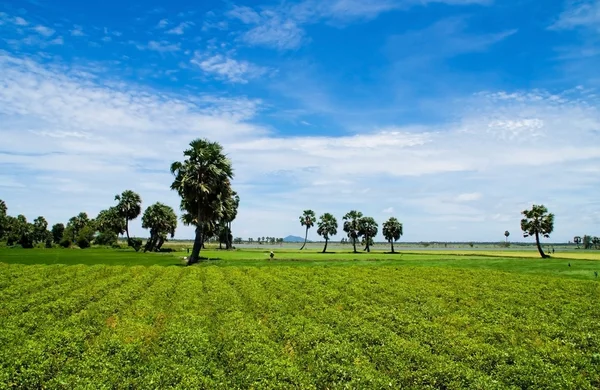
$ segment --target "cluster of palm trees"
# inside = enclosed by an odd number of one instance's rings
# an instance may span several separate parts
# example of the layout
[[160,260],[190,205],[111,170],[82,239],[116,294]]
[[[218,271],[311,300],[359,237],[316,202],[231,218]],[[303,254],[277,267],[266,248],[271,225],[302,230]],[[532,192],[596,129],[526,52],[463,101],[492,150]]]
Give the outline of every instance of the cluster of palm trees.
[[[378,224],[372,217],[364,216],[362,212],[352,210],[343,216],[343,230],[353,245],[354,253],[357,253],[356,244],[360,238],[365,246],[364,251],[370,252],[370,248],[373,244],[373,240],[378,232]],[[314,210],[305,210],[300,217],[300,224],[305,227],[305,239],[300,251],[305,248],[309,229],[317,223],[317,234],[321,236],[326,241],[322,252],[325,253],[327,249],[328,243],[331,237],[337,234],[338,224],[337,220],[331,213],[325,213],[319,217],[318,222]],[[397,218],[391,216],[383,225],[382,233],[391,246],[391,252],[395,253],[394,246],[394,242],[400,239],[403,234],[403,224],[399,222]]]

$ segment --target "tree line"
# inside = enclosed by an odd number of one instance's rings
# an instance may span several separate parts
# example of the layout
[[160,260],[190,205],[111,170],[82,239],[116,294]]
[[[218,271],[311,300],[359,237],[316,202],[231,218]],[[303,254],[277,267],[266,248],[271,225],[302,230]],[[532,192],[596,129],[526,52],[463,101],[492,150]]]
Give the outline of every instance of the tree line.
[[[364,213],[354,210],[352,210],[343,216],[343,229],[353,246],[354,253],[357,253],[356,245],[360,238],[360,243],[366,247],[362,251],[370,252],[370,248],[373,244],[373,240],[378,232],[378,225],[374,218],[362,215]],[[325,253],[331,236],[336,235],[339,226],[336,218],[330,213],[325,213],[317,219],[314,210],[305,210],[299,218],[301,226],[305,226],[305,236],[304,243],[300,249],[303,250],[307,244],[308,231],[317,223],[317,234],[325,239],[325,244],[322,252]],[[394,246],[394,242],[400,239],[403,234],[403,224],[399,222],[397,218],[391,216],[383,225],[382,233],[385,238],[391,245],[391,252],[395,253]]]

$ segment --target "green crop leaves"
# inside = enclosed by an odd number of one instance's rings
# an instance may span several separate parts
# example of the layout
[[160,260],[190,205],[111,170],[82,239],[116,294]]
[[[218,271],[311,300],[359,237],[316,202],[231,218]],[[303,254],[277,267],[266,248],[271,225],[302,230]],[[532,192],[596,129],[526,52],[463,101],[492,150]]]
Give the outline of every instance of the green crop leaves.
[[555,388],[592,389],[600,387],[600,321],[597,303],[600,290],[597,282],[480,270],[448,269],[429,267],[191,267],[0,265],[0,388],[411,388]]

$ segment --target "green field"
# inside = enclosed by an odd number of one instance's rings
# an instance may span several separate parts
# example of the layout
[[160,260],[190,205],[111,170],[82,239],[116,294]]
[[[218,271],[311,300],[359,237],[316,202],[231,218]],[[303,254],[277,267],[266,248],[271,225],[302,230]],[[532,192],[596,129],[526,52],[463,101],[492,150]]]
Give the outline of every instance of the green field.
[[78,250],[63,249],[45,250],[0,249],[0,388],[385,388],[555,388],[594,389],[600,387],[600,285],[593,272],[600,269],[595,253],[568,253],[542,261],[529,251],[415,251],[401,254],[300,252],[277,248],[275,260],[268,260],[268,250],[208,251],[201,253],[209,259],[193,267],[183,267],[184,252],[148,254],[102,249]]

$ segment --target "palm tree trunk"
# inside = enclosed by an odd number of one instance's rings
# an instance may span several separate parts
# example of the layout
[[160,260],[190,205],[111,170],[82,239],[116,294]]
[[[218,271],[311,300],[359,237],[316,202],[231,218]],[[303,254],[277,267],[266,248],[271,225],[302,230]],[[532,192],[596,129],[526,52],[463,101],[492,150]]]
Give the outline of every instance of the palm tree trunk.
[[303,250],[305,246],[307,241],[308,228],[307,226],[305,236],[305,240],[303,246],[299,249],[302,250]]
[[354,253],[357,253],[356,244],[356,240],[353,236],[352,238]]
[[129,246],[130,244],[130,237],[128,229],[128,219],[126,219],[126,228],[127,242]]
[[535,235],[536,241],[536,243],[538,251],[542,258],[545,258],[550,257],[544,253],[542,248],[540,244],[539,235],[539,234],[537,231]]
[[370,242],[368,238],[367,239],[366,248],[367,252],[371,253],[370,252]]
[[391,253],[395,253],[394,247],[393,240],[390,240],[391,248]]
[[328,244],[328,239],[325,240],[325,245],[322,253],[326,253],[327,248]]

